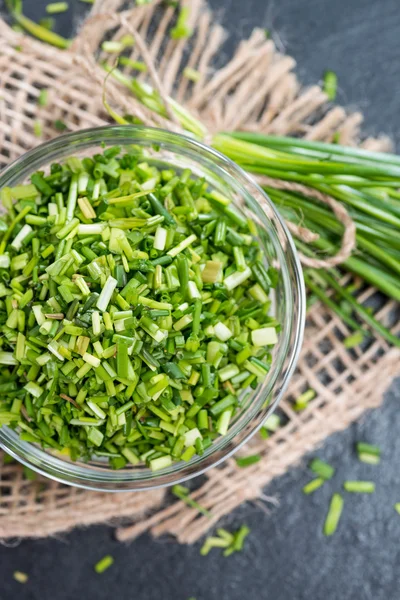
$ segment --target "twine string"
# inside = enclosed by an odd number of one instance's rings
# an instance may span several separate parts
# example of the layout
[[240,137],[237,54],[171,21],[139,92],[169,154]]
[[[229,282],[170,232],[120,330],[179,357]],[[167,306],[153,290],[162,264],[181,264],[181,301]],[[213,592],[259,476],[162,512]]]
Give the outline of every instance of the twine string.
[[[300,260],[304,266],[319,269],[327,269],[339,265],[349,258],[356,245],[356,228],[353,220],[344,206],[332,197],[302,184],[261,176],[256,178],[259,184],[282,190],[296,192],[313,198],[330,207],[338,220],[344,226],[344,232],[339,250],[335,255],[323,258],[316,258],[308,256],[301,252],[298,252]],[[152,83],[163,103],[169,121],[178,129],[183,130],[176,116],[171,108],[168,95],[161,80],[147,43],[143,38],[137,28],[129,21],[123,12],[118,15],[111,13],[104,13],[87,19],[86,27],[94,23],[98,23],[99,19],[108,20],[112,23],[121,25],[124,29],[133,35]],[[309,244],[317,240],[319,235],[300,225],[286,220],[287,227],[294,236]],[[206,144],[212,146],[213,134],[207,130],[202,140]],[[81,65],[86,59],[93,61],[93,57],[86,45],[85,58],[79,57]],[[147,120],[143,113],[139,116],[149,125],[154,124]],[[93,73],[93,68],[86,68],[87,73]],[[181,56],[177,59],[182,59],[183,47],[180,51]],[[107,84],[107,79],[104,83],[105,88]]]

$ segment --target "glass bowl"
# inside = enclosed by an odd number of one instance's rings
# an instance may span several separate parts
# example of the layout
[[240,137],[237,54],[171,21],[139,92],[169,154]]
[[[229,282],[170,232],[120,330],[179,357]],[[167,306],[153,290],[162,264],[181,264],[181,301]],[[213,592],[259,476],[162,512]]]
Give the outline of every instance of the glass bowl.
[[278,268],[279,279],[272,303],[274,314],[283,327],[274,346],[272,366],[264,381],[253,392],[232,422],[227,434],[215,440],[202,456],[195,456],[188,462],[180,462],[155,473],[145,466],[128,466],[120,470],[113,470],[98,459],[87,463],[75,462],[34,445],[20,440],[16,431],[6,427],[0,428],[0,445],[9,454],[35,471],[63,483],[93,490],[116,491],[142,490],[175,484],[200,474],[224,460],[241,447],[263,424],[277,406],[284,393],[295,367],[301,347],[305,317],[305,295],[301,267],[292,238],[277,210],[265,193],[238,166],[218,152],[193,139],[161,130],[136,126],[106,126],[63,135],[28,152],[5,169],[0,177],[0,188],[24,183],[34,171],[47,169],[53,161],[61,161],[71,155],[86,156],[103,151],[106,146],[119,145],[126,148],[132,145],[139,146],[150,155],[145,159],[166,169],[170,163],[175,167],[189,168],[198,176],[203,176],[220,192],[231,197],[237,206],[258,225],[259,241],[264,253],[265,262]]

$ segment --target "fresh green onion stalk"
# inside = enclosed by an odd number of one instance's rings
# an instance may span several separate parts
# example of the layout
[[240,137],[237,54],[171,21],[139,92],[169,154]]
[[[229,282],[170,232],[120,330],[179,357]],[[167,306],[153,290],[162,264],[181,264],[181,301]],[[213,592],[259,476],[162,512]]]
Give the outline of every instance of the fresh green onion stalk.
[[167,468],[175,461],[188,461],[195,455],[202,455],[217,437],[226,435],[239,408],[245,391],[257,387],[269,371],[272,359],[271,351],[279,336],[279,326],[269,313],[271,288],[277,279],[275,270],[266,266],[257,240],[243,215],[205,181],[194,176],[189,170],[157,169],[137,150],[124,155],[117,146],[88,158],[68,157],[63,164],[53,163],[49,172],[35,172],[27,184],[1,189],[1,198],[7,212],[0,224],[0,425],[18,429],[22,439],[75,459],[105,458],[114,469],[144,463],[154,470]]

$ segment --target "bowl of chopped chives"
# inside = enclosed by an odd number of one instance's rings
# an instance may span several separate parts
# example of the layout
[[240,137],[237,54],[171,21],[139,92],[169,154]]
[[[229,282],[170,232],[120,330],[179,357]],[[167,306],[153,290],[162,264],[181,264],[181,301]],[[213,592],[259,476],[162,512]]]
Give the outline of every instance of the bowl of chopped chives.
[[196,140],[161,130],[135,126],[109,126],[63,135],[34,149],[11,164],[0,176],[1,201],[5,210],[0,220],[0,443],[5,451],[38,472],[67,484],[105,491],[140,490],[174,484],[199,474],[227,458],[253,435],[275,409],[293,372],[301,346],[305,315],[305,296],[301,269],[292,238],[271,201],[247,175],[227,158]]

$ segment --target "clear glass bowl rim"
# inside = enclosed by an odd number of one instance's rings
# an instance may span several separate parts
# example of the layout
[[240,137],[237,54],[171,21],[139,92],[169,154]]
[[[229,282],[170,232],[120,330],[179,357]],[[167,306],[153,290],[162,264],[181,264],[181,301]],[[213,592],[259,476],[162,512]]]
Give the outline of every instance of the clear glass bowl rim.
[[[278,406],[296,366],[302,344],[305,322],[305,290],[301,266],[293,240],[281,216],[267,195],[241,168],[219,152],[195,139],[165,130],[141,126],[120,126],[116,125],[92,128],[65,134],[40,145],[17,158],[0,173],[0,189],[7,185],[13,185],[21,181],[20,172],[34,172],[43,165],[66,156],[65,147],[70,148],[69,154],[98,145],[106,141],[107,145],[120,144],[124,145],[139,144],[147,147],[157,144],[173,152],[185,150],[186,154],[195,162],[197,156],[213,164],[221,178],[234,175],[235,183],[241,188],[248,200],[252,195],[252,201],[260,207],[266,220],[273,223],[275,229],[279,229],[280,239],[284,239],[284,260],[280,264],[284,272],[290,265],[293,272],[294,284],[293,296],[297,305],[290,308],[294,319],[286,345],[289,350],[279,365],[273,364],[267,380],[276,382],[282,371],[284,363],[288,365],[278,393],[271,403],[257,415],[250,427],[219,439],[212,445],[212,451],[202,457],[196,457],[187,463],[175,463],[169,468],[153,473],[146,468],[138,477],[139,470],[125,470],[97,469],[84,464],[65,461],[35,446],[20,440],[17,433],[7,428],[0,428],[0,446],[18,461],[39,473],[62,483],[90,490],[115,492],[122,491],[143,491],[172,485],[192,478],[219,464],[233,454],[257,432],[268,417]],[[269,390],[264,382],[255,392],[263,402],[274,389],[272,384]],[[255,197],[261,198],[261,203],[256,201]],[[270,373],[275,369],[274,378]]]

